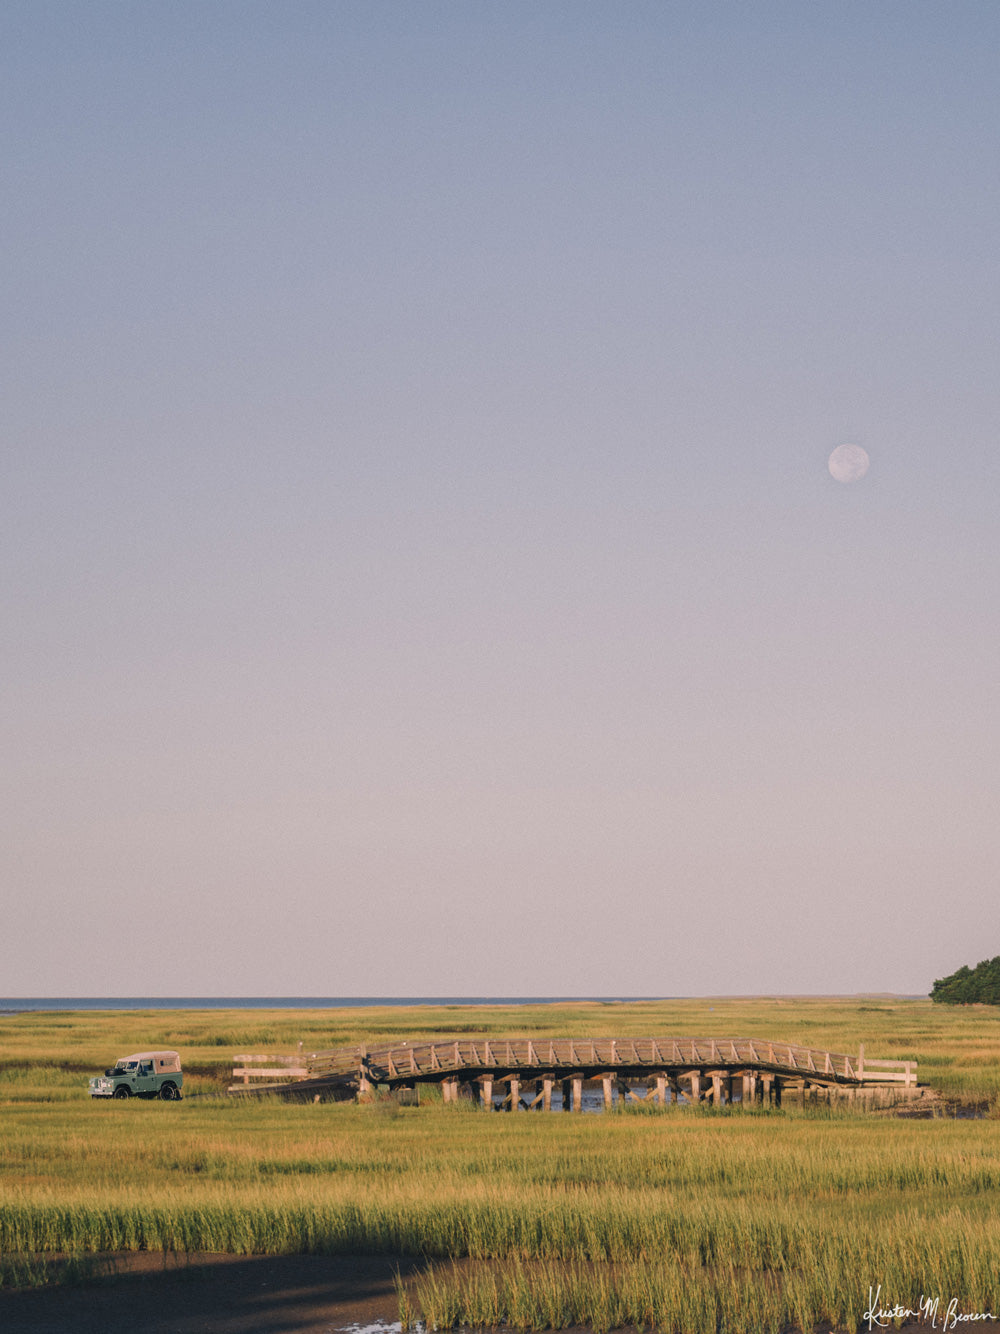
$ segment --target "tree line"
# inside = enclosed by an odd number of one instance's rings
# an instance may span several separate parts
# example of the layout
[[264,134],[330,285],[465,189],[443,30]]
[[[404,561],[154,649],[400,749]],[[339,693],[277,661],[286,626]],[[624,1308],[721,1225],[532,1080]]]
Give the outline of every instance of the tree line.
[[948,1004],[965,1004],[976,1003],[1000,1005],[1000,955],[991,959],[982,961],[973,968],[964,965],[952,974],[942,979],[935,980],[931,992],[931,1001]]

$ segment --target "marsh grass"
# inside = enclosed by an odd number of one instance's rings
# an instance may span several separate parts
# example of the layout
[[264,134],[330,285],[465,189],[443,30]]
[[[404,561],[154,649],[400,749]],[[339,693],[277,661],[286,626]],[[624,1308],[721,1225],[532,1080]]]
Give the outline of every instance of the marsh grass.
[[857,1329],[870,1299],[864,1275],[875,1273],[895,1303],[916,1310],[925,1294],[967,1293],[965,1310],[1000,1310],[995,1245],[981,1232],[962,1245],[942,1227],[929,1230],[904,1224],[861,1239],[844,1228],[803,1241],[795,1264],[771,1266],[749,1255],[705,1265],[685,1256],[614,1263],[515,1259],[492,1264],[430,1266],[407,1287],[399,1282],[401,1320],[407,1328],[419,1321],[436,1330],[461,1325],[536,1329],[591,1325],[598,1333],[627,1326],[686,1334],[776,1334],[785,1329]]
[[869,1057],[919,1060],[921,1075],[944,1093],[988,1099],[1000,1092],[1000,1007],[957,1007],[934,1005],[927,999],[760,998],[472,1007],[450,1006],[379,1007],[333,1010],[51,1012],[0,1016],[0,1069],[44,1063],[91,1074],[128,1051],[157,1047],[181,1049],[193,1091],[225,1086],[233,1055],[245,1052],[297,1053],[346,1045],[481,1034],[497,1038],[549,1034],[569,1037],[655,1035],[761,1036],[855,1054],[863,1042]]
[[66,1255],[0,1254],[0,1290],[20,1290],[63,1285],[72,1285],[110,1276],[115,1272],[114,1260],[110,1257],[75,1253]]
[[[404,1320],[558,1328],[587,1322],[602,1331],[623,1323],[668,1329],[775,1331],[791,1324],[846,1326],[859,1319],[870,1282],[911,1306],[929,1289],[960,1298],[972,1309],[1000,1309],[997,1207],[1000,1173],[995,1121],[903,1120],[871,1116],[848,1106],[708,1111],[637,1104],[612,1115],[495,1115],[471,1105],[305,1104],[220,1097],[212,1021],[244,1051],[267,1033],[269,1050],[296,1050],[295,1014],[210,1016],[150,1012],[148,1030],[136,1015],[6,1018],[1,1021],[0,1284],[45,1282],[110,1252],[381,1253],[426,1257],[434,1266],[399,1289]],[[372,1037],[379,1023],[409,1037],[481,1020],[496,1031],[579,1033],[756,1032],[842,1049],[860,1032],[872,1055],[934,1057],[929,1066],[982,1091],[996,1078],[998,1057],[987,1055],[996,1020],[909,1003],[878,1005],[773,1001],[663,1007],[533,1007],[515,1030],[514,1013],[476,1012],[474,1021],[450,1011],[352,1012],[298,1016],[316,1047]],[[183,1103],[92,1103],[77,1068],[94,1051],[93,1071],[128,1049],[176,1045],[202,1074]]]
[[863,1237],[846,1227],[801,1239],[794,1263],[771,1265],[746,1253],[739,1258],[700,1265],[691,1255],[614,1263],[515,1259],[494,1264],[430,1266],[409,1286],[397,1284],[404,1329],[422,1320],[430,1329],[449,1329],[457,1325],[537,1329],[589,1325],[599,1333],[628,1326],[680,1334],[779,1334],[782,1330],[858,1329],[871,1298],[866,1279],[893,1294],[892,1302],[917,1311],[924,1296],[964,1293],[963,1310],[1000,1311],[1000,1281],[996,1273],[997,1245],[984,1227],[960,1242],[946,1221],[927,1229],[916,1222],[890,1225]]

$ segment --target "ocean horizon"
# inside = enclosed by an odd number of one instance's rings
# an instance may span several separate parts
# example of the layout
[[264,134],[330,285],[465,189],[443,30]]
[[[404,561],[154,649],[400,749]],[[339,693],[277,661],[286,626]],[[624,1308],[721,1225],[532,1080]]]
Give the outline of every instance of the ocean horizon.
[[332,1009],[372,1007],[455,1006],[493,1006],[590,1002],[608,1004],[673,999],[678,997],[642,996],[441,997],[418,997],[231,997],[62,997],[0,998],[0,1013],[60,1011],[206,1009]]

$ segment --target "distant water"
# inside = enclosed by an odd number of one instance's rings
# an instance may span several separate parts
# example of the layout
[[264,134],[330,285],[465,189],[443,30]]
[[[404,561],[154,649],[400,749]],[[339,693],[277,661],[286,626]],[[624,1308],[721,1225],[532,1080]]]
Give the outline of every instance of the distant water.
[[332,1009],[385,1006],[495,1006],[589,1002],[609,1004],[661,999],[657,997],[556,996],[551,997],[372,997],[116,997],[94,998],[64,997],[29,998],[0,998],[0,1013],[47,1011],[145,1010],[167,1009]]

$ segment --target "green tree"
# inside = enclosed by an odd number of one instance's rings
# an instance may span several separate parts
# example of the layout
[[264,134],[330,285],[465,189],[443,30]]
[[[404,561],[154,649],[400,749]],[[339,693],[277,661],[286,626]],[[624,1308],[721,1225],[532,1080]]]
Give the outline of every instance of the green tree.
[[1000,956],[979,962],[974,969],[964,965],[947,977],[935,980],[931,992],[931,1001],[948,1004],[966,1004],[975,1003],[1000,1005]]

